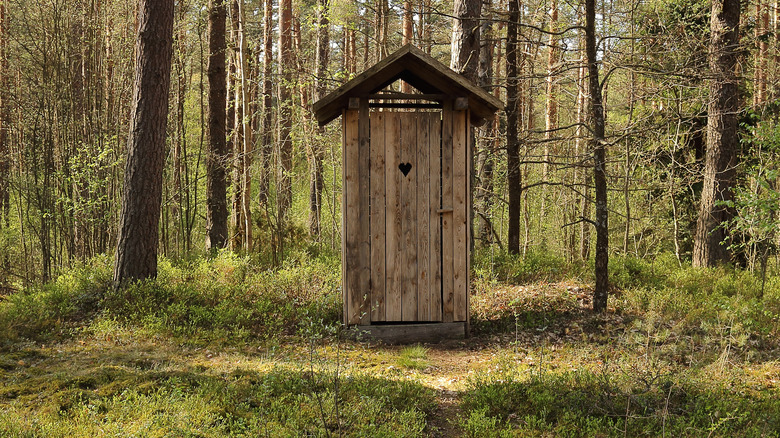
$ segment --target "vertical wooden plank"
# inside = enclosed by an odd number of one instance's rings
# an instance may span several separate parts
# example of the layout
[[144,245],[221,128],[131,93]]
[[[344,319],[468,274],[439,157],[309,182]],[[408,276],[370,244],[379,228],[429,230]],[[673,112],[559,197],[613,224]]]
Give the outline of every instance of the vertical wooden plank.
[[402,241],[401,230],[401,206],[400,179],[402,175],[398,168],[400,161],[400,127],[399,114],[395,112],[386,112],[385,117],[385,151],[386,163],[385,167],[386,195],[386,238],[385,307],[386,321],[402,321],[401,304],[401,245]]
[[371,269],[370,265],[371,254],[370,217],[369,203],[370,197],[369,176],[370,134],[369,103],[367,98],[361,98],[359,105],[358,145],[358,231],[358,291],[359,315],[361,324],[370,324],[370,289]]
[[416,233],[417,257],[417,313],[418,321],[431,321],[430,304],[430,256],[429,249],[430,209],[430,155],[429,147],[431,124],[431,113],[418,113],[417,120],[418,120],[416,149],[417,187],[416,221],[417,225]]
[[359,288],[360,263],[359,256],[359,169],[359,153],[358,128],[359,110],[346,110],[343,115],[344,123],[343,164],[343,197],[344,211],[343,220],[344,258],[342,262],[345,266],[344,286],[346,295],[346,324],[360,324],[360,304],[362,300]]
[[468,291],[467,277],[468,265],[467,267],[468,237],[467,233],[469,212],[467,209],[468,189],[468,176],[467,168],[468,164],[467,150],[468,136],[466,124],[466,111],[453,111],[453,139],[452,143],[453,155],[453,231],[454,253],[453,287],[454,293],[454,321],[466,321],[466,303]]
[[371,321],[377,322],[385,321],[385,237],[386,232],[385,223],[385,190],[386,186],[385,177],[385,123],[384,112],[379,111],[371,114],[370,151],[370,217],[371,251]]
[[465,315],[466,325],[465,329],[466,333],[466,337],[470,337],[470,310],[471,280],[472,255],[471,246],[473,231],[473,194],[474,169],[473,165],[475,153],[474,137],[471,134],[472,129],[470,123],[471,117],[469,109],[465,110],[465,117],[467,144],[467,207],[468,221],[466,243],[467,241],[467,253],[466,280],[466,292]]
[[342,170],[341,217],[341,231],[342,235],[341,244],[342,296],[343,312],[342,319],[344,324],[350,324],[349,313],[349,303],[347,278],[346,233],[346,171],[347,117],[346,110],[342,110],[342,162]]
[[432,321],[442,321],[442,271],[441,218],[439,212],[442,206],[441,201],[441,184],[442,178],[441,166],[442,144],[442,112],[436,112],[431,115],[431,127],[429,143],[430,207],[429,241],[430,257],[429,263],[431,271],[430,280],[430,308]]
[[452,100],[444,103],[442,114],[442,208],[443,211],[441,215],[442,224],[442,300],[443,322],[454,322],[454,284],[453,279],[454,269],[453,196],[453,119]]
[[401,175],[402,242],[402,273],[401,277],[402,293],[402,321],[417,321],[418,316],[417,299],[417,285],[418,281],[417,264],[417,235],[416,231],[417,209],[417,183],[418,164],[416,160],[417,138],[417,113],[402,112],[401,117],[401,152],[400,163],[411,166],[406,175],[397,170]]

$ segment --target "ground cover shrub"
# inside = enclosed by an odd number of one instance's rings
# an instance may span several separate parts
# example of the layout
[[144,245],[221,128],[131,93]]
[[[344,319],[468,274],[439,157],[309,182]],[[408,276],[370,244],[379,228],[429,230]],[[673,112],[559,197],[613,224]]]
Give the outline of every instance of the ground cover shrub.
[[469,436],[511,436],[534,436],[676,436],[751,437],[776,436],[780,430],[780,402],[769,387],[735,393],[725,381],[711,379],[703,371],[675,374],[660,374],[649,380],[644,376],[608,371],[602,372],[581,371],[570,373],[494,378],[479,376],[473,380],[463,399],[464,415],[461,421],[465,431],[474,430]]
[[225,251],[215,257],[173,262],[163,258],[159,261],[159,274],[157,279],[138,282],[115,292],[111,287],[112,261],[107,257],[99,257],[65,272],[51,283],[12,294],[0,301],[0,345],[15,342],[20,339],[44,340],[54,336],[69,336],[74,330],[98,320],[104,319],[142,326],[151,333],[168,333],[185,337],[194,342],[204,341],[244,340],[249,336],[269,338],[282,334],[297,334],[306,319],[319,319],[325,324],[337,323],[340,315],[340,266],[337,258],[324,255],[317,258],[301,255],[275,269],[265,269],[252,265],[248,258]]
[[45,339],[54,335],[58,336],[67,333],[72,327],[90,319],[98,311],[100,298],[110,286],[112,275],[112,262],[109,257],[99,256],[77,265],[59,276],[50,283],[25,289],[6,296],[0,302],[0,346],[7,345],[22,338],[36,340]]
[[502,283],[521,284],[544,281],[558,281],[582,275],[582,265],[567,263],[564,256],[541,250],[532,250],[524,255],[518,254],[510,254],[506,251],[482,249],[475,251],[472,262],[472,268],[478,281],[494,281]]
[[0,389],[0,436],[48,437],[53,436],[91,437],[98,436],[192,436],[213,437],[236,436],[334,436],[419,437],[435,404],[432,391],[416,383],[389,380],[362,375],[349,376],[336,385],[319,374],[276,367],[267,371],[238,370],[225,374],[212,374],[191,368],[171,370],[142,370],[130,367],[104,366],[87,370],[78,375],[60,374],[30,379],[14,386]]

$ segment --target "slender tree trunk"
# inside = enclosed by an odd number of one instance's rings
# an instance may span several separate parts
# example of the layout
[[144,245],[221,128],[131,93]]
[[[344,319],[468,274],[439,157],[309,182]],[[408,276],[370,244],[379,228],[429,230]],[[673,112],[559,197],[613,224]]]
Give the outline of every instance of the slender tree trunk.
[[278,138],[277,142],[279,149],[280,162],[278,184],[279,223],[283,230],[288,211],[292,203],[292,189],[291,180],[293,149],[291,136],[292,126],[292,79],[292,0],[280,0],[279,41],[278,63],[279,73],[279,106],[278,115],[279,119]]
[[768,58],[770,33],[769,26],[769,6],[766,0],[758,0],[756,6],[756,17],[755,36],[757,47],[754,78],[755,85],[753,106],[759,106],[767,102],[768,68]]
[[[404,0],[403,5],[402,30],[402,45],[412,44],[413,40],[413,17],[412,0]],[[412,91],[412,87],[406,82],[402,80],[401,88],[401,92],[405,93],[409,93]]]
[[244,67],[241,57],[240,15],[239,2],[244,0],[231,0],[230,4],[231,34],[232,55],[234,70],[232,77],[232,121],[233,126],[232,133],[232,191],[230,223],[231,234],[230,245],[232,250],[237,251],[244,248],[245,225],[244,212],[242,206],[244,193],[243,174],[245,156],[243,151],[244,145],[243,79],[244,75],[243,71]]
[[206,250],[213,251],[226,247],[228,235],[227,219],[228,215],[227,206],[227,168],[228,154],[226,139],[226,110],[225,103],[227,99],[226,56],[226,9],[225,0],[211,0],[209,7],[209,50],[208,73],[209,90],[208,105],[209,143],[207,157],[207,195]]
[[520,4],[519,0],[508,0],[509,12],[507,27],[506,62],[507,92],[507,102],[505,110],[507,121],[507,179],[509,196],[508,217],[508,251],[513,254],[519,254],[521,202],[521,182],[518,127],[520,117],[520,108],[518,104],[518,84],[519,80],[518,59],[518,33]]
[[[10,120],[9,113],[8,90],[10,86],[7,56],[7,41],[6,0],[0,0],[0,230],[10,228],[10,188],[11,166],[11,152],[9,144],[8,125]],[[10,269],[10,257],[6,251],[0,259],[0,293],[7,283],[6,274]]]
[[[496,115],[481,131],[479,152],[477,158],[477,167],[479,177],[476,182],[475,205],[478,217],[477,221],[478,227],[477,235],[478,239],[486,243],[492,242],[492,225],[489,219],[492,206],[494,162],[495,147],[494,140],[499,136]],[[483,36],[481,44],[478,73],[479,86],[489,92],[493,92],[493,69],[495,45],[496,40],[493,35],[492,19],[487,19],[482,23],[481,35]],[[491,0],[486,0],[484,6],[487,10],[491,10]]]
[[594,167],[595,205],[596,250],[595,255],[595,275],[596,281],[594,293],[593,306],[594,311],[605,312],[607,308],[608,290],[608,258],[609,254],[608,237],[608,214],[606,172],[605,125],[597,53],[595,18],[595,0],[586,0],[585,5],[586,18],[585,33],[588,70],[591,120],[592,131],[591,148],[593,152]]
[[263,99],[263,109],[261,161],[258,193],[260,206],[266,205],[269,194],[272,166],[272,160],[274,144],[273,133],[273,102],[272,98],[273,86],[273,0],[264,0],[263,34],[263,83],[262,87]]
[[252,251],[252,235],[251,194],[251,171],[254,139],[253,141],[252,123],[253,115],[250,108],[251,98],[251,92],[248,77],[250,73],[249,60],[251,56],[248,52],[245,27],[246,19],[245,15],[244,0],[238,0],[237,34],[238,40],[238,53],[240,76],[241,119],[239,121],[242,135],[241,150],[242,156],[240,174],[241,193],[240,204],[243,235],[242,236],[242,246],[247,252]]
[[136,63],[129,139],[119,229],[119,235],[114,272],[114,287],[118,288],[134,280],[156,277],[157,271],[158,230],[160,214],[164,154],[172,53],[172,36],[174,4],[173,0],[140,0],[138,15],[138,30],[136,42]]
[[580,61],[581,65],[578,70],[577,124],[575,146],[578,163],[580,163],[577,173],[581,175],[577,179],[582,185],[580,204],[579,209],[582,220],[580,224],[579,255],[581,260],[586,261],[590,255],[590,230],[591,224],[583,219],[590,217],[590,209],[592,174],[584,165],[590,155],[585,138],[585,126],[587,122],[586,109],[588,99],[586,90],[587,70],[587,65],[583,52],[583,57]]
[[[323,161],[325,153],[324,142],[322,138],[324,134],[324,128],[318,128],[318,135],[313,139],[310,163],[310,194],[309,231],[312,236],[319,236],[321,229],[321,209],[322,191],[324,183],[323,168]],[[330,43],[329,26],[329,0],[319,0],[318,12],[317,43],[315,57],[315,87],[316,100],[324,97],[327,91],[325,78],[327,74],[330,52],[329,47]]]
[[[389,7],[388,0],[377,0],[375,4],[376,12],[374,25],[376,49],[375,56],[375,62],[378,62],[387,56],[388,19],[389,11]],[[352,44],[354,44],[354,33],[353,38]],[[368,51],[368,47],[366,47],[366,54]]]
[[739,95],[739,79],[736,73],[740,51],[739,42],[740,0],[712,0],[711,33],[709,56],[709,65],[711,72],[707,130],[707,147],[705,157],[704,182],[699,209],[699,213],[694,241],[693,265],[700,267],[712,266],[729,260],[729,254],[725,246],[721,244],[727,237],[727,232],[721,225],[733,217],[733,211],[717,203],[733,199],[733,188],[735,181],[739,147],[738,130]]
[[[557,0],[552,0],[549,15],[548,53],[546,83],[546,105],[545,116],[544,153],[542,175],[543,182],[550,182],[550,173],[553,150],[554,133],[558,126],[558,108],[556,84],[557,67],[559,56],[557,45],[558,36],[556,35],[558,19],[558,5]],[[543,246],[546,246],[547,235],[550,222],[547,212],[547,206],[550,196],[550,188],[542,186],[540,213],[540,235]]]

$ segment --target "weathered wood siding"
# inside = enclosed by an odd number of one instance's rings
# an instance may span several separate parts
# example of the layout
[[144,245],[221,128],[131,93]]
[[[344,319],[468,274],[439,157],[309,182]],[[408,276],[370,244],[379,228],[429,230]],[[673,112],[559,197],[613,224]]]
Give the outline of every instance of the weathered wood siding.
[[467,322],[470,254],[468,255],[471,163],[468,131],[469,117],[468,110],[453,110],[453,102],[446,102],[442,112],[410,112],[378,111],[369,113],[367,106],[362,99],[359,108],[344,110],[343,175],[343,259],[345,320],[347,324],[364,324],[383,322]]

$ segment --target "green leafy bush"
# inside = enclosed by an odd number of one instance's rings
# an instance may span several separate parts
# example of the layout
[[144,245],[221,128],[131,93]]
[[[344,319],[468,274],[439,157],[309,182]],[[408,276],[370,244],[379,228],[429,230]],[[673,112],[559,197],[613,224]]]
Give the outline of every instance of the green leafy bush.
[[7,342],[20,338],[44,339],[53,334],[68,334],[69,329],[88,323],[96,318],[116,319],[124,323],[140,325],[153,332],[161,331],[198,339],[213,340],[233,338],[239,340],[250,336],[271,337],[281,334],[296,334],[305,319],[315,319],[327,324],[337,323],[340,313],[340,271],[338,259],[325,257],[290,262],[275,270],[262,270],[251,265],[249,259],[226,251],[213,258],[206,258],[175,264],[165,259],[160,260],[158,279],[134,283],[116,292],[111,286],[112,261],[106,257],[100,257],[67,271],[50,284],[13,294],[0,303],[0,327]]

